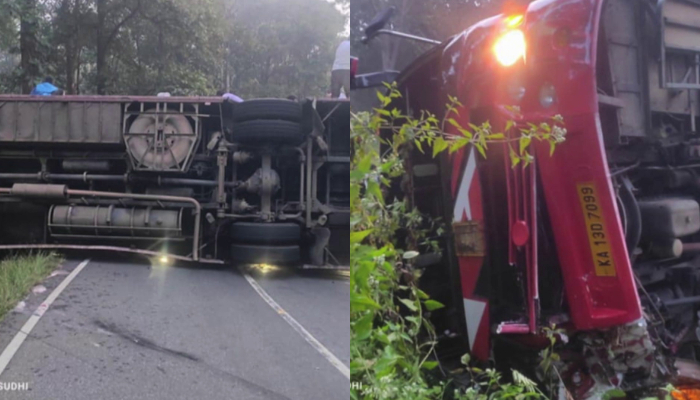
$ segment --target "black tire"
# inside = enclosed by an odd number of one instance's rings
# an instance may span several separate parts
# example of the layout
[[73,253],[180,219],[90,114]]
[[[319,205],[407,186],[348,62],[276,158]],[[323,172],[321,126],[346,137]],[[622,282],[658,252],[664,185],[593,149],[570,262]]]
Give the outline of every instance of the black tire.
[[234,263],[243,264],[267,264],[278,265],[299,263],[300,259],[300,248],[298,245],[290,246],[272,246],[252,245],[234,244],[231,248],[231,258]]
[[301,229],[299,225],[295,223],[264,223],[242,222],[238,222],[231,225],[231,239],[234,243],[257,244],[298,244],[301,236]]
[[253,99],[236,104],[233,117],[235,122],[241,122],[255,120],[282,120],[294,122],[299,122],[301,119],[301,105],[297,102],[284,99]]
[[234,142],[242,143],[261,144],[279,144],[298,145],[303,141],[304,137],[299,124],[294,122],[278,120],[253,120],[234,124],[232,136]]

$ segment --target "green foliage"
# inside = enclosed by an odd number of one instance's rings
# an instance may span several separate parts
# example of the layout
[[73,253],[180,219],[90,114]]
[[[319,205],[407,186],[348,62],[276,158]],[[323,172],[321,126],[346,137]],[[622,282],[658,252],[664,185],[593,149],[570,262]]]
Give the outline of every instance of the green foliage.
[[555,350],[558,341],[567,342],[568,340],[563,329],[558,329],[553,324],[549,327],[543,327],[541,334],[547,338],[549,342],[548,346],[540,352],[540,362],[539,367],[543,374],[546,375],[550,374],[550,370],[556,362],[560,361],[560,356]]
[[54,269],[64,261],[57,253],[48,253],[40,252],[35,254],[17,255],[8,257],[0,262],[0,319],[20,301],[29,291],[32,287],[42,280]]
[[[298,96],[324,96],[330,84],[330,72],[340,34],[345,31],[345,17],[341,11],[347,2],[329,2],[324,0],[0,0],[0,64],[0,92],[21,92],[22,79],[28,78],[34,84],[45,75],[52,75],[57,85],[71,93],[96,93],[98,82],[98,54],[101,48],[105,53],[104,72],[107,94],[154,95],[159,92],[167,91],[174,95],[213,95],[219,90],[228,89],[244,98]],[[21,20],[37,21],[30,34],[38,39],[38,50],[29,55],[21,51],[18,25]],[[29,76],[20,63],[21,58],[28,58],[28,62],[37,68]]]
[[[429,383],[428,374],[440,366],[434,359],[435,332],[428,319],[429,313],[445,306],[427,296],[418,286],[419,273],[410,265],[419,254],[417,244],[427,244],[425,225],[432,222],[403,200],[386,196],[391,181],[405,175],[404,160],[412,149],[428,152],[435,157],[444,152],[453,153],[469,145],[474,146],[485,157],[489,145],[494,143],[521,144],[516,156],[525,165],[532,160],[528,152],[531,140],[559,143],[567,133],[560,126],[556,138],[548,124],[517,130],[514,121],[508,124],[509,131],[502,133],[493,131],[489,123],[463,128],[458,121],[460,104],[457,98],[450,98],[444,119],[440,120],[434,115],[423,111],[417,119],[403,114],[397,109],[389,107],[402,96],[395,86],[387,86],[387,94],[378,93],[378,99],[384,108],[368,113],[353,114],[351,118],[351,139],[353,146],[350,180],[351,208],[351,357],[351,380],[363,390],[353,389],[350,396],[355,399],[444,399],[449,388],[446,383]],[[493,370],[480,371],[475,368],[470,368],[475,385],[465,391],[456,391],[448,395],[459,400],[516,398],[543,398],[533,383],[522,375],[514,372],[513,384],[503,383],[500,374]],[[400,231],[408,235],[408,249],[399,249],[394,237]],[[531,139],[525,144],[520,141],[523,135]],[[448,124],[455,133],[446,133]],[[468,356],[462,360],[468,364]]]
[[528,399],[547,399],[539,389],[534,381],[515,370],[512,371],[512,382],[504,383],[501,374],[491,368],[484,371],[478,371],[473,378],[476,384],[463,391],[455,391],[454,400],[481,400],[504,399],[513,399],[517,400]]

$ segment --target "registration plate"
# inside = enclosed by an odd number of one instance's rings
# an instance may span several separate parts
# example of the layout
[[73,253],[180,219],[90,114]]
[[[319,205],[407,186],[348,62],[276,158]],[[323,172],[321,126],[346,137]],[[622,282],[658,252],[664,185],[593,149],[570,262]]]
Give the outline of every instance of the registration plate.
[[612,256],[611,247],[607,233],[608,232],[605,219],[602,211],[594,184],[590,183],[583,183],[577,185],[580,200],[585,220],[589,243],[595,268],[595,274],[598,276],[616,276],[616,269]]

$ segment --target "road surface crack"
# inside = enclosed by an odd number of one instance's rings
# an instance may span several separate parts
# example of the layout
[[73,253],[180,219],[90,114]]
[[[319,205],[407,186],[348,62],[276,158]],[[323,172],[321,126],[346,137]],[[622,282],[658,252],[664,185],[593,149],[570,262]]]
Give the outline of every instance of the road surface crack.
[[[208,364],[193,355],[161,346],[151,341],[133,333],[120,328],[113,324],[106,323],[94,319],[93,323],[99,328],[109,333],[113,334],[139,346],[167,354],[193,361],[203,368],[221,376],[228,380],[236,383],[247,388],[252,391],[264,396],[266,399],[283,400],[291,400],[291,399],[270,389],[266,388],[246,379]],[[166,373],[163,369],[161,372]]]
[[165,347],[159,345],[150,340],[133,333],[120,328],[113,324],[109,324],[98,320],[94,320],[95,325],[102,329],[137,345],[145,348],[174,356],[184,358],[192,361],[199,362],[199,358],[190,354]]

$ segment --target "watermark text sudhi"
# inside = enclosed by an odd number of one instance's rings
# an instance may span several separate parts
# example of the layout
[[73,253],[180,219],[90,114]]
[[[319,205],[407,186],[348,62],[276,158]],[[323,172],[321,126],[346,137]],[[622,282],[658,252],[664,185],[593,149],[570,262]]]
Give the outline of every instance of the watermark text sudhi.
[[25,391],[29,390],[29,382],[14,382],[16,381],[4,382],[0,381],[0,392],[15,391]]
[[376,390],[373,388],[363,384],[362,382],[358,382],[352,381],[350,385],[350,387],[351,391],[355,391],[356,393],[364,395],[368,395],[375,394]]

